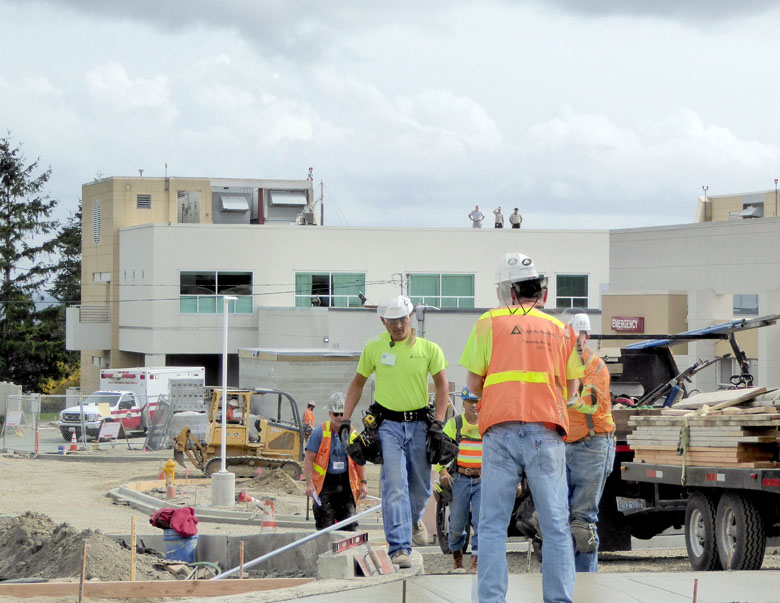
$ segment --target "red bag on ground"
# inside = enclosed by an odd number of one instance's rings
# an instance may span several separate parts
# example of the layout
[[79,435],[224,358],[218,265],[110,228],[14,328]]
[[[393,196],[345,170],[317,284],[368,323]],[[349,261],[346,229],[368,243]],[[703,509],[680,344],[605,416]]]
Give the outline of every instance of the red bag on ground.
[[194,509],[188,506],[177,508],[162,508],[152,514],[149,520],[150,524],[161,529],[174,529],[182,538],[188,538],[197,534],[197,529],[198,519],[194,514]]

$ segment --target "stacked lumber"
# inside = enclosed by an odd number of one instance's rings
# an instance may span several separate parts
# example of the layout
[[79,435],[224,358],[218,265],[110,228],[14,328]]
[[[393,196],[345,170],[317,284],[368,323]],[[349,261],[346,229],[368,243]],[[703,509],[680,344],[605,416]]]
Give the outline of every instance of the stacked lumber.
[[637,416],[630,419],[629,424],[634,426],[634,430],[626,439],[635,453],[634,461],[658,464],[756,468],[770,468],[779,467],[777,452],[780,441],[780,412],[774,407],[739,409],[733,407],[712,411],[702,416],[689,412],[686,416],[664,414],[653,416]]

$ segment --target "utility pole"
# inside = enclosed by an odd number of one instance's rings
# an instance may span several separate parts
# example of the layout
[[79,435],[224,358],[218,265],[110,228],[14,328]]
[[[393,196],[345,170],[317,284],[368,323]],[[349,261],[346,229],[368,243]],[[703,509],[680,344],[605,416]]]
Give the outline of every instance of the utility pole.
[[775,190],[775,202],[776,200],[775,207],[775,217],[779,216],[778,215],[778,178],[774,178]]

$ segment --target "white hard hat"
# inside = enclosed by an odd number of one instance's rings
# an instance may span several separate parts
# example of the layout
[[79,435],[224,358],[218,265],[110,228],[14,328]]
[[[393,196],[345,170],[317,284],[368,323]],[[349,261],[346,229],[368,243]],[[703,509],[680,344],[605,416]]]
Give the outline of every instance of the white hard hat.
[[531,258],[518,252],[506,253],[499,261],[496,277],[497,294],[500,302],[505,305],[512,305],[513,301],[510,293],[511,285],[514,283],[533,280],[537,280],[541,278],[537,271]]
[[578,334],[582,331],[591,332],[591,324],[590,319],[588,315],[584,313],[577,313],[569,319],[568,324],[571,325],[575,333]]
[[410,315],[414,309],[411,301],[408,297],[402,296],[398,296],[378,306],[378,313],[381,318],[392,319],[402,318]]
[[331,394],[328,400],[326,408],[327,411],[333,413],[344,413],[345,398],[345,394],[338,392]]

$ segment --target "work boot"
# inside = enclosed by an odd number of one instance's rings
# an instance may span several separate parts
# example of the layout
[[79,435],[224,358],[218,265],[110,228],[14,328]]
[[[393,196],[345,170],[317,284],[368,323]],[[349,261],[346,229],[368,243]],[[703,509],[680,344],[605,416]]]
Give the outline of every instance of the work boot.
[[471,562],[470,566],[468,570],[469,573],[474,574],[478,573],[478,557],[476,554],[472,554]]
[[429,538],[428,533],[422,521],[418,521],[413,524],[412,543],[417,546],[423,546],[429,544]]
[[411,561],[409,553],[403,550],[399,550],[391,555],[391,560],[394,565],[398,565],[400,569],[409,568],[411,567]]
[[457,573],[466,572],[463,564],[463,554],[462,550],[458,550],[453,552],[453,571]]

